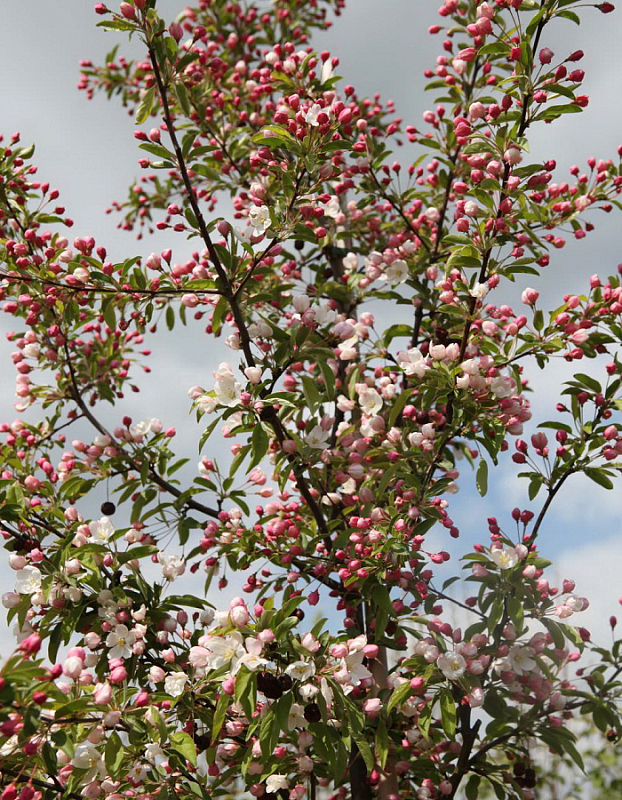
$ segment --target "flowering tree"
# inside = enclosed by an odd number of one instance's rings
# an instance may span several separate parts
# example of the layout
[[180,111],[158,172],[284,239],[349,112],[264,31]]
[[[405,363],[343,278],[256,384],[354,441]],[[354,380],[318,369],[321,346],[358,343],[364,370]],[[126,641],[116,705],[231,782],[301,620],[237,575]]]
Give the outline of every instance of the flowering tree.
[[[0,154],[0,295],[20,332],[13,334],[19,414],[36,405],[40,416],[3,425],[0,523],[16,584],[2,599],[20,634],[0,680],[0,766],[4,800],[248,796],[367,798],[534,798],[540,746],[582,769],[572,719],[580,718],[600,732],[605,746],[620,734],[621,642],[598,648],[573,617],[588,605],[569,578],[552,587],[537,543],[558,490],[580,472],[610,490],[622,456],[620,278],[587,277],[584,295],[562,295],[551,314],[539,307],[537,289],[525,289],[516,308],[493,304],[493,290],[527,272],[535,280],[568,235],[582,239],[593,227],[586,214],[620,206],[620,163],[592,160],[568,181],[553,183],[554,161],[530,162],[528,131],[586,107],[580,52],[554,54],[546,45],[548,26],[579,22],[577,0],[447,0],[431,33],[447,36],[428,87],[443,95],[421,129],[403,125],[392,107],[361,97],[334,74],[338,59],[314,52],[308,38],[344,0],[201,0],[172,23],[159,15],[155,0],[132,0],[115,9],[95,4],[102,28],[138,38],[146,47],[144,60],[130,62],[113,49],[102,68],[83,61],[82,90],[117,97],[136,114],[143,177],[116,208],[140,238],[157,228],[170,233],[171,249],[113,264],[92,237],[65,237],[71,222],[15,135]],[[169,421],[124,418],[122,406],[148,333],[174,328],[189,315],[232,350],[211,381],[190,390],[201,457],[198,475],[184,486]],[[450,542],[460,535],[449,504],[463,461],[484,496],[489,468],[504,459],[517,465],[535,510],[503,509],[487,522],[491,538],[466,555]],[[526,375],[556,358],[592,363],[561,388],[557,416],[520,439],[530,415]],[[219,568],[240,574],[241,595],[223,609],[207,591]],[[405,136],[421,154],[404,168],[389,155]],[[184,573],[207,572],[205,596],[183,593]],[[231,444],[232,460],[218,465],[213,450],[221,427]],[[445,583],[435,577],[449,553],[465,562]],[[212,216],[219,193],[233,197],[232,221]],[[429,545],[433,535],[448,542],[439,553]],[[193,255],[172,257],[189,240]],[[328,618],[313,618],[320,599]]]

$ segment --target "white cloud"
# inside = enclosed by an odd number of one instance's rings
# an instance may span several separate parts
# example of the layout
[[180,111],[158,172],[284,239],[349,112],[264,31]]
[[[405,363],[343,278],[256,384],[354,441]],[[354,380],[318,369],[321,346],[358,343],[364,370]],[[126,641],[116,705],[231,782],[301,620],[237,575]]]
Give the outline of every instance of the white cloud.
[[616,533],[595,541],[586,541],[584,545],[560,555],[552,572],[556,577],[556,585],[560,586],[563,579],[568,578],[576,581],[575,593],[588,598],[590,605],[588,609],[570,618],[569,622],[586,628],[591,631],[593,640],[606,647],[611,641],[611,631],[608,618],[613,614],[622,620],[622,609],[618,601],[622,594],[622,538],[618,529]]

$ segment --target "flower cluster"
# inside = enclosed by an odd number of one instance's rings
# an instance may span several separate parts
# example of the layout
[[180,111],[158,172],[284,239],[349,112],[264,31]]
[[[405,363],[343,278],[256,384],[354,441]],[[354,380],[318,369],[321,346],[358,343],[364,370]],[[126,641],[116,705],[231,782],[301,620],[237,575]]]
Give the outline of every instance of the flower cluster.
[[[1,800],[51,800],[59,794],[87,798],[243,795],[315,798],[319,789],[338,799],[474,797],[491,787],[498,798],[534,800],[540,747],[581,766],[575,729],[586,718],[610,741],[622,732],[619,708],[622,643],[603,646],[575,622],[590,604],[569,578],[556,586],[540,549],[551,504],[565,483],[581,473],[604,490],[613,488],[622,452],[621,278],[590,276],[583,295],[562,294],[555,310],[545,314],[537,287],[521,288],[507,304],[495,300],[497,287],[553,268],[568,235],[581,240],[594,230],[593,213],[614,211],[622,188],[620,159],[592,159],[563,179],[554,160],[532,161],[528,145],[529,128],[587,108],[580,51],[556,56],[546,44],[549,27],[576,17],[578,1],[446,0],[430,33],[444,32],[443,52],[425,76],[442,97],[418,127],[399,118],[392,103],[360,96],[337,76],[338,58],[309,44],[344,6],[342,0],[200,1],[167,23],[152,0],[128,0],[116,8],[95,4],[101,27],[138,38],[146,54],[133,62],[114,48],[101,68],[83,61],[82,90],[116,95],[135,115],[142,176],[112,209],[122,213],[121,227],[143,237],[157,228],[172,240],[163,251],[114,263],[92,236],[68,237],[71,221],[15,134],[0,151],[0,302],[12,318],[17,418],[1,425],[0,525],[15,583],[1,598],[18,642],[0,677]],[[120,412],[126,392],[140,390],[137,374],[153,333],[174,335],[179,321],[228,349],[211,378],[200,363],[190,394],[200,455],[178,457],[175,427],[150,416],[148,396],[139,421]],[[488,518],[489,542],[459,548],[462,523],[453,497],[474,466],[476,489],[486,495],[492,466],[519,468],[535,510],[515,508]],[[528,395],[532,373],[553,361],[590,364],[562,385],[555,418],[536,427]],[[389,154],[407,139],[421,154],[406,166]],[[212,218],[223,193],[232,197],[232,219]]]

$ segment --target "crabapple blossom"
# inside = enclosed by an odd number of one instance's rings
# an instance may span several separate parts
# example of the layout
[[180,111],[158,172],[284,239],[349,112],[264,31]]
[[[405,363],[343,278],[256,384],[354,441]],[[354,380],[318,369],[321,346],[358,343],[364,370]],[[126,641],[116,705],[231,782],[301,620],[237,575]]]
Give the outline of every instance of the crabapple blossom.
[[188,675],[183,672],[172,672],[165,677],[164,684],[164,691],[168,694],[174,697],[179,697],[185,690],[185,688],[189,681]]
[[463,656],[455,652],[448,652],[438,656],[435,662],[445,677],[452,681],[458,680],[464,674],[466,667],[466,662]]
[[[103,64],[82,61],[79,88],[89,98],[102,93],[133,115],[139,172],[124,199],[110,204],[120,229],[147,240],[136,256],[72,229],[70,213],[18,134],[0,136],[0,297],[15,384],[14,416],[0,425],[0,525],[13,580],[1,601],[14,628],[15,650],[0,673],[0,748],[5,800],[53,800],[59,793],[90,800],[209,795],[377,800],[495,795],[504,799],[576,794],[567,782],[593,740],[608,758],[620,729],[620,646],[616,617],[610,617],[607,640],[574,622],[589,607],[581,573],[560,582],[545,555],[556,554],[582,519],[551,525],[550,509],[581,474],[598,494],[614,487],[622,451],[621,276],[589,273],[572,294],[561,280],[566,239],[595,239],[599,212],[616,215],[622,191],[621,148],[565,169],[557,165],[554,134],[533,148],[532,132],[590,111],[582,51],[552,52],[555,28],[595,11],[576,2],[444,0],[430,34],[443,33],[438,57],[425,73],[428,88],[442,95],[415,126],[391,100],[362,95],[321,39],[346,0],[191,3],[172,21],[163,2],[135,0],[112,7],[96,3],[97,20],[115,41]],[[168,335],[178,360],[165,375],[172,389],[183,360],[194,370],[183,437],[155,412],[162,359],[148,360]],[[540,418],[534,374],[557,361],[567,370],[551,418]],[[512,509],[498,485],[508,470],[526,483],[526,505]],[[540,282],[544,269],[551,275],[552,314]],[[141,392],[140,416],[128,398]],[[542,769],[553,752],[557,769]]]

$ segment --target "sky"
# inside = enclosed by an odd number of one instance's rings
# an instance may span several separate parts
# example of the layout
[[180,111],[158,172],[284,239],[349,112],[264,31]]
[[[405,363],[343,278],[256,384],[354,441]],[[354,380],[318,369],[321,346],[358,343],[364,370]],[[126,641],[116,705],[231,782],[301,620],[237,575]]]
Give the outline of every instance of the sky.
[[[23,143],[36,142],[39,176],[61,191],[61,200],[74,220],[74,235],[93,235],[115,260],[174,246],[176,256],[183,251],[183,243],[161,232],[148,241],[137,242],[131,235],[117,230],[117,217],[102,213],[112,200],[124,198],[131,182],[140,174],[133,121],[119,104],[99,96],[89,103],[77,87],[80,58],[100,63],[119,37],[97,28],[91,0],[3,0],[0,10],[1,132],[8,136],[20,130]],[[340,57],[338,73],[362,95],[380,94],[395,101],[398,114],[408,123],[419,124],[424,110],[435,107],[435,95],[424,92],[423,70],[433,66],[442,38],[427,36],[427,27],[437,21],[438,0],[352,0],[330,31],[316,35],[315,45]],[[622,141],[622,73],[618,70],[622,12],[606,16],[586,9],[581,29],[562,21],[542,42],[560,55],[582,48],[586,54],[581,66],[587,72],[583,90],[590,95],[590,105],[583,114],[563,116],[555,125],[536,128],[531,137],[532,154],[544,160],[554,156],[558,163],[557,180],[565,180],[570,164],[584,165],[589,155],[616,159],[616,148]],[[578,593],[590,597],[593,606],[576,621],[591,628],[602,641],[607,635],[607,617],[618,609],[617,599],[622,593],[621,491],[608,492],[585,479],[577,478],[562,490],[541,536],[542,552],[556,561],[555,578],[575,577]],[[152,374],[141,379],[142,393],[127,398],[107,419],[114,423],[127,413],[137,419],[159,417],[179,431],[175,446],[195,464],[198,434],[193,417],[188,415],[187,388],[196,384],[210,386],[217,363],[232,354],[190,327],[150,338]],[[554,254],[551,265],[535,285],[533,276],[513,286],[507,300],[515,305],[524,285],[533,284],[541,291],[545,306],[558,306],[564,293],[583,292],[592,273],[611,274],[622,257],[618,246],[622,217],[618,214],[596,216],[597,229],[586,241],[572,242]],[[461,492],[452,499],[452,515],[464,533],[456,545],[437,533],[438,547],[466,553],[469,543],[488,540],[486,517],[506,515],[515,504],[526,508],[526,487],[516,479],[510,464],[491,473],[489,494],[483,499],[476,494],[467,468]],[[528,374],[535,391],[534,417],[551,420],[562,382],[569,377],[568,365],[562,362]],[[8,358],[12,347],[3,339],[10,322],[0,313],[0,420],[13,420],[14,380]],[[168,0],[159,4],[172,17],[184,4]],[[12,581],[5,566],[0,579]],[[7,639],[0,638],[0,651],[5,651]]]

